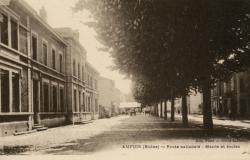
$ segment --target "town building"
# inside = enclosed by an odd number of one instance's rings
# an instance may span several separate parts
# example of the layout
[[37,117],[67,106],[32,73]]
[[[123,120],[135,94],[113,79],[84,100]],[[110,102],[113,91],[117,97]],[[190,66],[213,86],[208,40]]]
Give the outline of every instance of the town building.
[[47,126],[56,126],[66,122],[65,79],[65,58],[66,44],[62,38],[23,0],[13,0],[7,5],[1,5],[0,11],[1,45],[0,51],[1,87],[1,98],[0,102],[1,106],[0,113],[1,111],[1,136],[32,129],[33,124],[43,124]]
[[[250,116],[250,70],[246,70],[248,71],[238,73],[234,73],[227,81],[220,81],[216,82],[211,90],[211,104],[212,112],[214,116],[229,118],[234,119],[248,119]],[[190,114],[203,114],[203,106],[202,93],[198,92],[190,94],[187,98],[188,112]],[[175,110],[177,113],[181,113],[181,98],[177,98],[175,101]],[[162,110],[160,106],[162,105],[158,104],[158,112],[157,112],[160,117],[164,112],[164,106]],[[170,109],[170,103],[167,108]],[[163,113],[160,111],[163,110]]]
[[93,67],[90,63],[86,62],[86,97],[86,111],[91,113],[91,119],[95,119],[99,118],[99,95],[100,97],[98,81],[100,76],[99,72]]
[[71,114],[69,118],[70,122],[74,123],[92,119],[91,110],[91,109],[88,104],[88,97],[86,93],[86,80],[88,80],[88,76],[86,76],[86,52],[85,50],[79,42],[79,32],[70,28],[56,28],[57,33],[61,35],[67,43],[68,48],[67,46],[66,65],[66,74],[67,88],[67,92],[68,112],[71,113]]
[[[188,114],[202,114],[202,94],[200,92],[196,92],[192,91],[187,97],[187,108]],[[169,101],[164,102],[158,103],[156,107],[157,109],[157,115],[160,117],[165,117],[165,114],[168,113],[170,114],[171,110],[171,102]],[[175,98],[174,103],[175,103],[174,108],[174,112],[177,114],[181,114],[182,112],[182,99],[180,98]],[[167,107],[165,111],[165,103],[166,103],[166,107]]]
[[12,135],[18,132],[29,131],[40,125],[48,127],[58,126],[78,121],[98,118],[98,93],[97,88],[98,72],[86,62],[86,51],[80,44],[78,40],[79,35],[74,31],[70,30],[71,37],[64,37],[46,23],[46,12],[43,7],[40,11],[40,15],[23,0],[10,0],[9,3],[0,4],[0,136]]
[[132,115],[136,115],[136,112],[142,112],[142,108],[140,103],[136,102],[121,102],[119,105],[119,107],[121,114],[130,114],[132,117]]
[[113,80],[104,77],[100,77],[98,81],[99,91],[99,99],[100,111],[100,115],[102,118],[107,117],[115,116],[115,115],[119,114],[119,106],[121,102],[125,100],[125,96],[124,95],[119,89],[115,88],[115,84]]
[[233,74],[232,78],[227,81],[223,82],[221,81],[216,83],[214,88],[213,89],[212,88],[211,99],[213,114],[219,116],[234,118],[246,118],[250,116],[250,89],[249,91],[250,85],[250,72],[249,70],[247,71]]
[[202,93],[201,93],[197,91],[195,94],[195,92],[191,92],[191,93],[188,97],[187,99],[188,111],[189,114],[202,114],[202,104],[203,100],[202,97]]

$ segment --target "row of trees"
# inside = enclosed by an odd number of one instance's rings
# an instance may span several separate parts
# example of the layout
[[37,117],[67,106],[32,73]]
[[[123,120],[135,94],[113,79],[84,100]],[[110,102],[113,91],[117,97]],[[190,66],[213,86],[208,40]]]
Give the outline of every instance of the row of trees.
[[105,49],[111,53],[115,63],[114,69],[118,69],[122,73],[133,80],[134,84],[134,95],[137,100],[144,104],[152,104],[169,100],[173,103],[174,98],[178,97],[182,97],[183,124],[188,125],[186,97],[192,90],[203,92],[203,100],[204,128],[208,133],[212,133],[213,127],[211,105],[210,99],[211,95],[211,89],[216,81],[229,79],[232,73],[242,71],[248,67],[250,58],[249,47],[250,31],[250,2],[247,0],[219,0],[215,1],[207,0],[132,0],[79,0],[74,11],[90,10],[96,21],[89,23],[96,31],[99,39],[106,47]]

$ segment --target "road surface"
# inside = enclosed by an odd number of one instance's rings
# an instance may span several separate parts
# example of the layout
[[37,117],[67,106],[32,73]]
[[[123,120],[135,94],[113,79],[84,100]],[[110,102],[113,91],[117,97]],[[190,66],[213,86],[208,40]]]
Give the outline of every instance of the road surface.
[[194,123],[190,122],[189,127],[183,127],[180,120],[173,122],[168,121],[149,115],[137,115],[135,116],[121,116],[108,119],[103,119],[97,120],[90,124],[53,128],[46,131],[23,136],[11,137],[6,137],[0,140],[4,150],[3,154],[45,155],[109,155],[132,156],[137,155],[149,157],[153,155],[158,156],[163,156],[167,154],[171,157],[191,155],[196,155],[201,152],[203,156],[214,156],[218,158],[218,155],[229,156],[229,158],[237,157],[241,156],[246,157],[250,157],[250,140],[248,135],[239,136],[231,129],[215,126],[215,133],[212,137],[208,137],[198,125],[197,121]]

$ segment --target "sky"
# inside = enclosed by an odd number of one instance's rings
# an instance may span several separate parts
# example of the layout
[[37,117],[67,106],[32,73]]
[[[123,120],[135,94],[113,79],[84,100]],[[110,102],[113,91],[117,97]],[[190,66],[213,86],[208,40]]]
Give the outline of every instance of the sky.
[[87,51],[87,58],[88,62],[94,66],[99,72],[101,76],[114,80],[116,88],[120,89],[123,93],[127,93],[127,94],[131,92],[131,81],[127,79],[117,71],[111,71],[109,68],[113,63],[112,59],[108,53],[97,50],[103,46],[95,39],[96,34],[94,30],[87,26],[83,24],[93,20],[90,13],[86,11],[77,14],[72,12],[72,8],[77,1],[78,0],[24,0],[27,2],[39,13],[39,9],[44,6],[47,12],[48,16],[48,21],[49,25],[55,28],[62,27],[70,27],[79,30],[80,36],[80,42]]

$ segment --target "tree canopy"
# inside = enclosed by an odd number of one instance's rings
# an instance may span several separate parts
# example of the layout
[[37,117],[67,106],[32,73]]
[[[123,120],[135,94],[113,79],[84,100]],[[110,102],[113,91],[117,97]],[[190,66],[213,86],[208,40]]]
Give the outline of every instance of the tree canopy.
[[98,35],[98,39],[104,44],[111,53],[115,63],[114,68],[134,79],[136,84],[136,96],[141,97],[148,103],[152,102],[161,98],[168,97],[170,91],[169,88],[175,88],[177,95],[183,92],[188,92],[192,88],[199,89],[203,92],[204,108],[204,124],[205,128],[211,129],[212,127],[210,96],[211,85],[216,81],[226,79],[234,72],[242,71],[249,66],[250,58],[249,54],[250,22],[250,2],[247,0],[219,0],[215,1],[207,0],[136,0],[79,0],[75,8],[76,11],[87,9],[92,13],[96,21],[92,23]]

